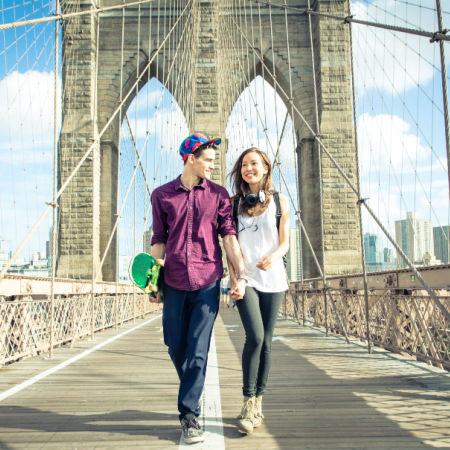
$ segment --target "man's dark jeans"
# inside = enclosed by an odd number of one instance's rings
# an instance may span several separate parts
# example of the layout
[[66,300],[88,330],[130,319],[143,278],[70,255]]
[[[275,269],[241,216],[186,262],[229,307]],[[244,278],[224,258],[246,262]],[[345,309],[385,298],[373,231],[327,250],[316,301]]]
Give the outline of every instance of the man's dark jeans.
[[178,401],[178,407],[180,414],[180,419],[190,412],[199,416],[198,404],[203,388],[206,374],[207,360],[213,326],[219,309],[219,292],[220,280],[218,280],[207,287],[193,291],[186,291],[178,290],[166,285],[164,289],[163,322],[164,341],[168,348],[168,352],[177,371],[180,381]]

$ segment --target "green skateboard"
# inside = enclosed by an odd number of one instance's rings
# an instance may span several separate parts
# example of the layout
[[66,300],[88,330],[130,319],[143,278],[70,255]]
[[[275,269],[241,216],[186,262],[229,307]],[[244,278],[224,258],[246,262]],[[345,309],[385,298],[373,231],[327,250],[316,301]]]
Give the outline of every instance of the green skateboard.
[[130,263],[129,270],[130,279],[140,288],[146,293],[150,294],[152,297],[156,297],[157,292],[159,291],[162,299],[163,273],[163,269],[164,261],[161,259],[155,259],[153,256],[146,253],[139,253],[134,256]]

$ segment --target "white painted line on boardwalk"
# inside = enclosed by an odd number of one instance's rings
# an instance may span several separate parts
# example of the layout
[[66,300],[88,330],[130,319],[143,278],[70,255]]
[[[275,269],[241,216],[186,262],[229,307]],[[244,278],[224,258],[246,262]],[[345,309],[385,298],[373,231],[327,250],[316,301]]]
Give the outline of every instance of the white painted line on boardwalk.
[[290,339],[283,336],[275,336],[272,338],[272,342],[279,341],[289,341]]
[[218,363],[215,341],[215,337],[213,332],[211,340],[210,348],[208,356],[208,362],[206,374],[205,384],[201,401],[202,405],[201,415],[199,421],[204,432],[204,442],[195,444],[188,445],[184,443],[182,434],[180,439],[179,448],[189,448],[197,450],[220,450],[225,449],[222,415],[219,378]]
[[161,317],[162,313],[132,328],[110,338],[87,350],[33,377],[4,392],[0,393],[0,402],[30,386],[37,382],[58,371],[77,361],[99,349],[124,336],[144,326]]

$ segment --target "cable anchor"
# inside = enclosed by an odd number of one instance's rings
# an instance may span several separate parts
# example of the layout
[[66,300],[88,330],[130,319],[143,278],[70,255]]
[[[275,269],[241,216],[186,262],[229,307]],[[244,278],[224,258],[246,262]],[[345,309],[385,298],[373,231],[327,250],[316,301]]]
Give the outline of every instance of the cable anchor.
[[443,37],[447,34],[449,30],[448,29],[444,29],[433,33],[433,34],[430,40],[430,43],[438,42],[443,40]]
[[361,198],[357,200],[356,204],[359,205],[363,204],[368,200],[371,198],[367,197],[365,198]]
[[351,22],[353,19],[354,15],[350,15],[346,16],[343,20],[343,22],[347,24],[351,23]]

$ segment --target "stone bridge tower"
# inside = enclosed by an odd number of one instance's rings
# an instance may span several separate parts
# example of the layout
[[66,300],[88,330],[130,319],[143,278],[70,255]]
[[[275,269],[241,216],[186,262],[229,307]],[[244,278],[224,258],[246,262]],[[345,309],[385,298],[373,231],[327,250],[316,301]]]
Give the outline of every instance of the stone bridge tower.
[[[59,180],[60,186],[89,148],[90,153],[60,199],[57,277],[91,279],[92,270],[98,267],[112,231],[117,211],[117,185],[120,115],[112,116],[121,102],[120,93],[128,92],[135,82],[137,73],[147,70],[137,88],[141,88],[151,76],[162,80],[176,76],[176,70],[170,74],[163,72],[170,66],[171,52],[154,55],[160,40],[157,26],[150,25],[157,20],[155,7],[150,2],[139,6],[126,7],[124,40],[121,36],[122,10],[83,15],[81,19],[68,19],[63,26],[63,118],[59,146]],[[356,271],[360,266],[359,233],[356,198],[339,194],[346,191],[345,184],[324,156],[319,166],[319,152],[311,133],[304,124],[296,120],[298,175],[299,179],[301,216],[320,261],[328,274]],[[323,18],[314,20],[314,39],[321,139],[346,171],[350,179],[356,182],[356,164],[350,89],[350,57],[347,25]],[[209,136],[225,136],[224,111],[229,112],[236,98],[220,99],[217,70],[219,15],[219,2],[215,0],[198,0],[202,20],[199,27],[195,77],[192,81],[193,113],[186,116],[190,130],[202,132]],[[315,125],[315,117],[312,69],[307,15],[290,11],[290,56],[292,81],[289,86],[285,38],[280,39],[284,31],[284,12],[273,17],[274,34],[273,53],[277,55],[276,69],[278,82],[288,92],[292,87],[292,102],[302,113],[310,124]],[[117,238],[115,233],[102,268],[102,280],[116,280],[116,254]],[[326,12],[332,7],[341,9],[341,16],[348,13],[347,0],[315,0],[310,8]],[[64,5],[68,12],[74,8],[93,9],[97,7],[97,0],[65,0]],[[268,17],[262,14],[263,39],[256,43],[261,50],[271,48]],[[304,277],[317,276],[317,270],[308,249],[304,247]],[[226,171],[224,152],[217,156],[215,181],[224,184]],[[263,71],[261,63],[256,69],[246,74],[246,79],[251,80]],[[322,174],[323,230],[321,222],[319,178]],[[123,4],[123,0],[102,0],[101,7]],[[244,75],[236,71],[236,85],[244,88]],[[166,16],[158,20],[166,20],[166,30],[177,18]],[[188,106],[172,92],[182,110],[187,113]],[[296,0],[295,7],[305,8],[307,0]],[[124,103],[123,115],[133,99],[132,94]],[[108,122],[112,122],[99,140],[98,135]],[[323,235],[325,255],[321,254]]]

